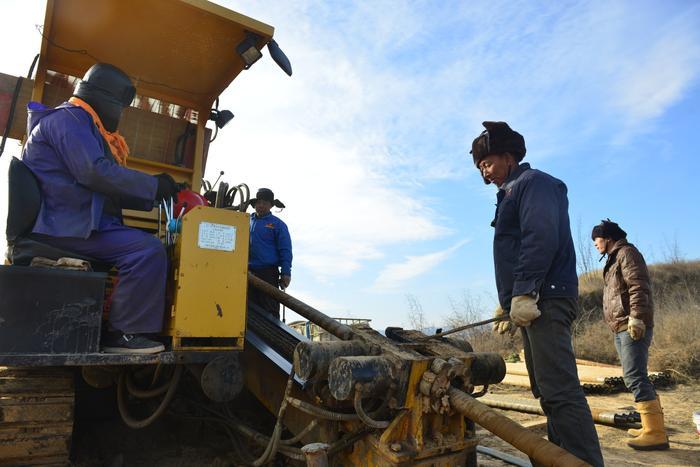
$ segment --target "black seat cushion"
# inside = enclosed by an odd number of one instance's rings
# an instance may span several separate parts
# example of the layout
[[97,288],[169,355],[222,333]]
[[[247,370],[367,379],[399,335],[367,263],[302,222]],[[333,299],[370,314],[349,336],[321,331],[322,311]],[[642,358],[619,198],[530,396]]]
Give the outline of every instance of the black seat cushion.
[[9,167],[8,180],[8,212],[6,232],[8,247],[7,256],[14,265],[28,266],[34,257],[45,257],[52,260],[56,260],[62,257],[69,257],[85,260],[91,263],[93,269],[97,271],[109,271],[113,265],[79,254],[60,249],[44,243],[31,233],[41,205],[41,193],[38,181],[29,168],[19,159],[13,157]]
[[52,260],[56,260],[62,257],[76,258],[90,262],[94,271],[106,272],[113,268],[111,264],[97,260],[88,256],[76,254],[76,253],[60,249],[28,237],[17,237],[8,247],[8,256],[13,265],[24,266],[28,266],[34,257],[44,257]]
[[20,160],[15,157],[13,157],[10,163],[8,178],[8,215],[7,219],[6,232],[8,243],[14,241],[17,237],[25,235],[30,232],[34,225],[41,205],[41,192],[37,179],[28,167]]

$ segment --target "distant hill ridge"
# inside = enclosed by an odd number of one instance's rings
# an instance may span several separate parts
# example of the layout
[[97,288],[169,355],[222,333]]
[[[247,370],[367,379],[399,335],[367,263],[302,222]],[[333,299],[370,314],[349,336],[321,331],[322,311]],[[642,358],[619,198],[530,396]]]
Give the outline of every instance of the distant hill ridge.
[[[691,261],[678,261],[649,265],[654,305],[654,322],[653,343],[650,349],[649,360],[649,368],[655,370],[670,370],[675,376],[683,378],[700,378],[700,286],[700,259]],[[608,363],[618,363],[617,355],[612,342],[612,333],[602,318],[602,303],[603,287],[602,270],[597,270],[580,276],[580,316],[574,324],[574,344],[577,357]]]
[[[652,294],[654,302],[671,301],[676,298],[689,296],[688,294],[696,296],[700,302],[700,259],[690,261],[676,261],[668,263],[659,263],[648,265],[652,287]],[[603,285],[602,268],[580,275],[579,280],[579,302],[581,307],[586,310],[598,309],[602,310]]]

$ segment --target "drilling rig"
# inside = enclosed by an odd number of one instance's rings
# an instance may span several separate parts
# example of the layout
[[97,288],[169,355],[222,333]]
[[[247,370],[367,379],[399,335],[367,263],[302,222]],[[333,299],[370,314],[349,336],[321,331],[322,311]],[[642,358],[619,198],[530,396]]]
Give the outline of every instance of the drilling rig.
[[[119,129],[134,152],[128,166],[150,174],[165,172],[197,192],[203,189],[205,202],[179,215],[173,231],[159,208],[146,213],[124,210],[125,224],[154,234],[166,244],[170,263],[165,327],[159,338],[167,350],[154,355],[120,355],[100,352],[99,341],[117,271],[110,265],[45,246],[29,236],[40,201],[37,187],[18,159],[11,161],[8,214],[30,213],[26,226],[9,236],[6,265],[0,267],[0,465],[67,465],[69,460],[77,378],[98,389],[115,385],[118,409],[124,423],[135,430],[148,426],[165,412],[183,378],[193,378],[208,401],[212,421],[265,448],[258,458],[244,461],[260,466],[282,457],[292,463],[314,465],[458,465],[477,466],[475,422],[517,447],[542,465],[586,465],[574,457],[478,402],[477,398],[505,376],[505,364],[498,354],[476,352],[466,341],[441,337],[431,338],[417,331],[389,327],[383,335],[364,324],[347,326],[253,276],[247,271],[249,215],[245,211],[249,195],[244,185],[202,184],[211,136],[206,121],[213,120],[217,132],[233,115],[218,108],[218,96],[261,57],[263,49],[290,76],[291,64],[274,39],[274,27],[204,0],[137,1],[48,0],[35,78],[31,69],[26,78],[0,74],[0,130],[6,138],[25,139],[26,104],[31,100],[53,107],[68,99],[79,76],[98,61],[116,65],[134,79],[137,91],[135,102],[124,112]],[[314,343],[246,300],[248,287],[256,287],[336,337],[331,341]],[[255,430],[226,406],[246,388],[276,420],[274,431],[268,435]],[[81,258],[92,264],[92,272],[30,266],[32,258]],[[138,399],[157,399],[156,409],[145,417],[134,417],[129,404]]]

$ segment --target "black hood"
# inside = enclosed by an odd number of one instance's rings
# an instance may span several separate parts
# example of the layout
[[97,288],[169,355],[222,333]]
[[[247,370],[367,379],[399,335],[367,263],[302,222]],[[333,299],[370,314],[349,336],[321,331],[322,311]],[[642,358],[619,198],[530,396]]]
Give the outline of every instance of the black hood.
[[104,63],[99,63],[92,66],[86,73],[79,84],[75,87],[74,95],[88,103],[96,112],[106,130],[110,132],[116,132],[123,109],[131,104],[135,95],[135,89],[129,77],[120,69],[112,65]]

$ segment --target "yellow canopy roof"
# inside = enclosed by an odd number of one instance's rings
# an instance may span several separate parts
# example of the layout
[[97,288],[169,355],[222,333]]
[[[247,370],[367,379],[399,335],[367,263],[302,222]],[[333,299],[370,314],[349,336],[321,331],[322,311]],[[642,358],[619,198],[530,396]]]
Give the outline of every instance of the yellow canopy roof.
[[48,0],[43,34],[46,39],[42,44],[42,65],[47,69],[79,77],[97,61],[114,64],[131,76],[137,87],[138,93],[199,110],[207,110],[214,100],[245,67],[235,47],[245,38],[246,31],[254,33],[262,38],[256,46],[261,47],[273,36],[275,28],[205,0]]

